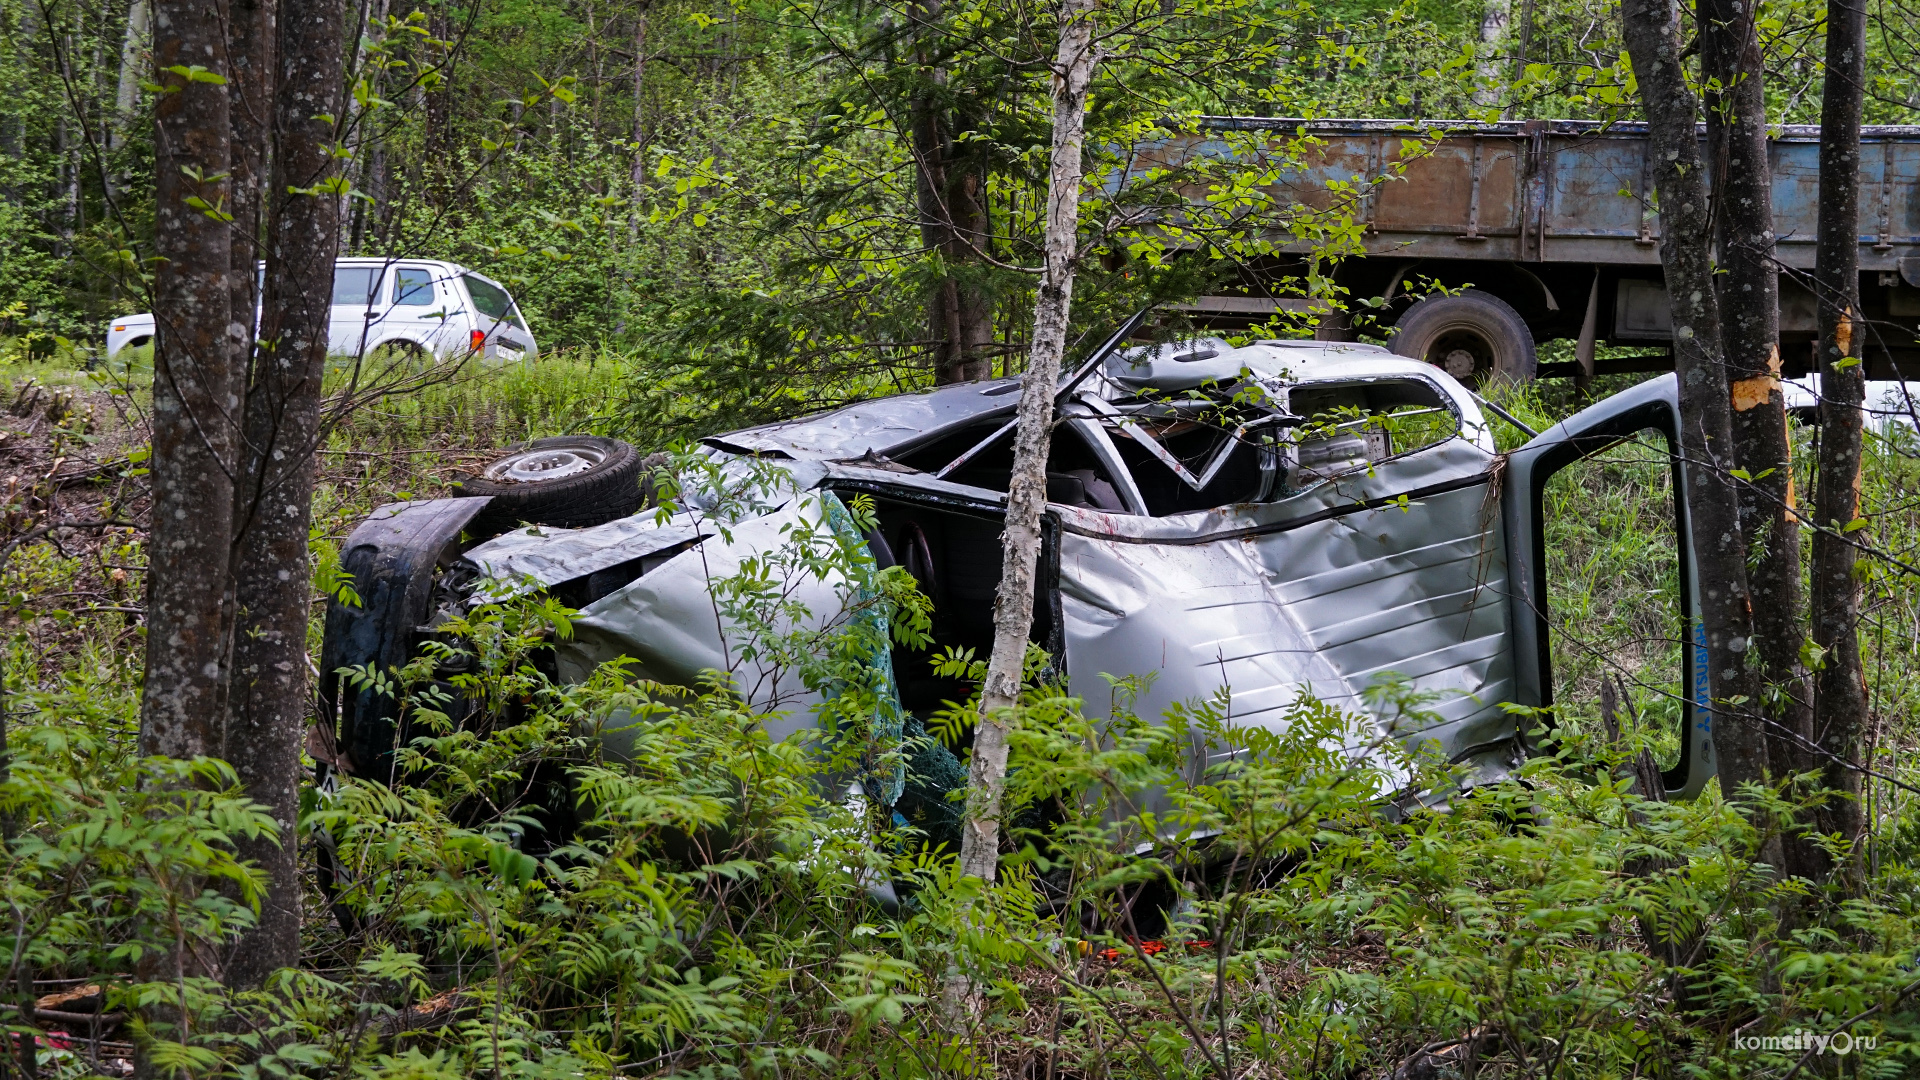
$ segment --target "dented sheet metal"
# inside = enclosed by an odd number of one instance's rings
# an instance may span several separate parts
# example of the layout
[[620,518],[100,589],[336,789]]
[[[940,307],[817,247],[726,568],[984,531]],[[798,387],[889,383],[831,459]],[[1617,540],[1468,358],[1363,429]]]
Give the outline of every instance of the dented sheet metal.
[[555,585],[693,542],[714,533],[712,527],[694,523],[686,514],[664,523],[649,512],[588,528],[572,529],[532,526],[510,532],[469,549],[461,560],[487,578],[498,580],[508,594]]
[[[1427,448],[1356,466],[1276,499],[1158,517],[1055,504],[1048,509],[1060,526],[1058,597],[1069,686],[1097,713],[1113,707],[1107,676],[1152,675],[1134,708],[1144,716],[1225,690],[1236,723],[1278,727],[1304,695],[1359,717],[1350,750],[1377,759],[1382,737],[1429,746],[1452,760],[1511,743],[1516,725],[1500,706],[1513,692],[1506,561],[1493,468],[1493,442],[1471,394],[1431,368],[1372,347],[1301,342],[1264,344],[1152,364],[1179,368],[1159,380],[1182,388],[1245,371],[1275,387],[1416,382],[1453,414],[1458,434]],[[742,559],[766,551],[797,521],[818,521],[817,499],[808,498],[733,528],[730,543],[714,537],[585,609],[563,651],[562,674],[581,679],[600,662],[626,656],[643,677],[686,686],[710,671],[727,671],[757,706],[783,711],[775,735],[798,731],[820,698],[776,672],[746,671],[712,599],[712,583],[736,572]],[[897,466],[886,456],[963,425],[987,423],[1013,405],[1015,382],[1007,381],[889,399],[711,441],[720,452],[769,455],[799,483],[999,514],[1006,495]],[[518,533],[475,550],[472,559],[524,571],[540,558],[558,558],[569,571],[619,560],[584,553],[596,540],[587,529],[550,557],[537,537]],[[1392,717],[1370,715],[1369,686],[1390,675],[1405,681],[1439,722],[1426,731],[1387,730]],[[837,610],[844,582],[808,582],[802,587],[810,611]],[[632,546],[645,529],[604,534]]]
[[[1456,439],[1432,450],[1349,475],[1274,504],[1241,504],[1194,516],[1177,532],[1170,521],[1062,511],[1061,582],[1069,674],[1075,689],[1105,686],[1101,675],[1155,674],[1136,708],[1154,716],[1175,702],[1227,692],[1234,720],[1254,727],[1280,723],[1303,694],[1357,714],[1368,711],[1363,694],[1373,682],[1394,672],[1424,696],[1440,723],[1428,730],[1390,733],[1408,744],[1431,741],[1451,760],[1514,737],[1516,725],[1499,705],[1512,691],[1506,562],[1499,504],[1490,487],[1490,453]],[[1105,691],[1083,692],[1098,712],[1112,707]],[[1386,495],[1415,492],[1404,505]]]
[[853,459],[872,452],[883,454],[927,439],[991,413],[1004,411],[1010,414],[1017,403],[1019,384],[1018,378],[950,386],[929,393],[903,395],[855,404],[834,411],[712,438],[706,443],[734,452],[771,454],[796,458]]
[[[556,645],[559,674],[566,681],[585,681],[600,664],[625,658],[634,677],[690,688],[713,676],[728,679],[753,707],[774,717],[767,730],[777,740],[813,725],[813,714],[826,695],[756,650],[715,590],[715,584],[739,574],[747,559],[766,559],[800,534],[831,536],[852,528],[844,507],[832,492],[814,492],[792,500],[776,512],[735,526],[674,558],[583,609],[573,621],[571,639]],[[803,612],[794,622],[776,627],[776,632],[813,632],[858,613],[863,590],[871,591],[871,579],[849,582],[844,575],[797,574],[783,583],[782,598]],[[897,740],[901,724],[900,707],[891,680],[891,661],[883,649],[873,660],[888,670],[876,727]],[[897,795],[898,782],[888,776],[888,784]]]

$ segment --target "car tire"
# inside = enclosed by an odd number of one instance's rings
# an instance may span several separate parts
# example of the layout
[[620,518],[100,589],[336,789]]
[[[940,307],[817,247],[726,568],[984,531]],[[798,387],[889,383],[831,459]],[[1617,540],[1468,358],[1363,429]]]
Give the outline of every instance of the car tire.
[[1516,384],[1532,381],[1538,368],[1534,339],[1525,321],[1514,308],[1492,294],[1470,289],[1458,294],[1429,296],[1416,302],[1398,318],[1390,349],[1399,355],[1431,363],[1473,388],[1481,388],[1497,382]]
[[380,343],[366,352],[368,365],[377,372],[398,374],[423,372],[432,368],[436,362],[434,354],[423,345],[406,339],[397,339]]
[[497,534],[525,523],[566,528],[588,527],[633,514],[644,504],[641,482],[644,461],[631,445],[619,440],[592,436],[562,436],[524,442],[454,485],[454,495],[466,497],[491,496],[492,500],[468,529],[475,535]]

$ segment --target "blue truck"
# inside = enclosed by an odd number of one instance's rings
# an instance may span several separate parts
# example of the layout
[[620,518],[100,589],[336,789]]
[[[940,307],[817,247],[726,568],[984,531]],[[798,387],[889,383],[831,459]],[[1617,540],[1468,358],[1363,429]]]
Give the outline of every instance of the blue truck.
[[[1265,189],[1277,206],[1332,207],[1355,216],[1365,251],[1338,262],[1333,279],[1353,300],[1380,300],[1360,321],[1338,314],[1318,320],[1316,337],[1339,341],[1397,326],[1389,345],[1395,352],[1438,364],[1462,379],[1560,377],[1671,369],[1670,322],[1660,259],[1661,230],[1644,124],[1554,120],[1489,123],[1211,117],[1196,135],[1174,139],[1151,155],[1243,158],[1270,144],[1294,159]],[[1920,379],[1920,196],[1920,126],[1863,128],[1859,231],[1862,305],[1868,323],[1867,368],[1871,379]],[[1782,126],[1771,139],[1772,193],[1780,277],[1782,358],[1788,375],[1805,373],[1812,359],[1818,311],[1810,284],[1817,236],[1819,127]],[[1201,326],[1249,325],[1309,304],[1277,293],[1274,283],[1301,272],[1308,246],[1295,241],[1268,263],[1250,266],[1241,285],[1198,298],[1188,309]],[[1535,345],[1555,338],[1575,341],[1572,359],[1541,363]],[[1408,290],[1427,279],[1466,293],[1418,298]]]

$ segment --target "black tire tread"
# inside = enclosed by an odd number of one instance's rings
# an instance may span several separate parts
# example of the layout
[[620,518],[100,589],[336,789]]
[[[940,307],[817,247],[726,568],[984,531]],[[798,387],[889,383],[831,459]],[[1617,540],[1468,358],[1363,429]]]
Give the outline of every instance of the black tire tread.
[[[524,523],[562,528],[581,528],[600,524],[638,512],[644,501],[641,487],[642,459],[631,445],[619,440],[595,438],[607,451],[607,459],[590,471],[556,480],[505,484],[470,475],[455,482],[454,495],[462,497],[492,496],[493,502],[474,519],[468,530],[473,535],[499,534]],[[509,448],[510,452],[538,448],[555,443],[576,441],[581,437],[560,437],[529,441]]]
[[1525,321],[1513,307],[1494,294],[1476,289],[1468,289],[1457,294],[1429,296],[1416,302],[1403,313],[1396,322],[1399,332],[1394,335],[1389,347],[1396,354],[1414,359],[1425,359],[1424,353],[1430,343],[1427,329],[1430,324],[1450,320],[1470,311],[1485,332],[1506,339],[1514,355],[1512,366],[1506,369],[1496,368],[1490,375],[1516,382],[1531,381],[1537,374],[1537,350],[1532,334]]

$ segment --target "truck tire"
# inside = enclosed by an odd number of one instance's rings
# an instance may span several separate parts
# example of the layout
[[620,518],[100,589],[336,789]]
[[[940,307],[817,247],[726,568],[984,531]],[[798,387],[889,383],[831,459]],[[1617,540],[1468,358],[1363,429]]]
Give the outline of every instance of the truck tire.
[[642,459],[631,445],[615,439],[590,436],[563,436],[530,441],[510,448],[507,454],[453,485],[455,496],[490,496],[492,501],[474,520],[469,531],[480,535],[501,533],[522,523],[579,529],[633,514],[642,507]]
[[1513,384],[1528,382],[1535,377],[1537,366],[1535,344],[1527,324],[1509,304],[1488,293],[1470,289],[1455,295],[1435,295],[1419,300],[1400,316],[1390,347],[1395,354],[1432,363],[1471,387],[1483,387],[1497,381]]

